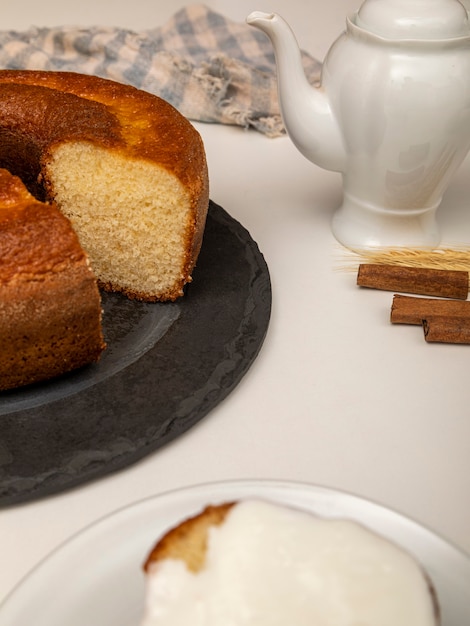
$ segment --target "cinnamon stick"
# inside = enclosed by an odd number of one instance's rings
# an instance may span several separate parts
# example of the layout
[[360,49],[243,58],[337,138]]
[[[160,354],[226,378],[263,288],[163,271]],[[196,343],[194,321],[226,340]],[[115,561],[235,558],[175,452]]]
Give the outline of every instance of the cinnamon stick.
[[470,324],[470,301],[438,299],[407,296],[394,294],[391,310],[390,321],[396,324],[410,324],[421,325],[423,320],[434,317],[466,318]]
[[375,264],[360,264],[356,281],[359,286],[390,291],[451,298],[466,300],[468,295],[469,287],[469,275],[467,271],[438,269]]
[[464,317],[434,316],[422,321],[422,323],[426,342],[434,342],[460,344],[470,344],[470,320]]

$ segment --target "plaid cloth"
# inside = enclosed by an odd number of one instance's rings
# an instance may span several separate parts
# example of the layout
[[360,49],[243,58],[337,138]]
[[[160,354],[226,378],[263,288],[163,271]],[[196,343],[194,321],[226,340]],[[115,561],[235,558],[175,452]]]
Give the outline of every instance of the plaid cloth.
[[[269,136],[274,137],[284,133],[278,102],[275,60],[271,43],[265,34],[247,25],[234,22],[202,5],[191,5],[179,11],[164,26],[140,32],[123,29],[101,27],[81,28],[77,27],[33,28],[25,32],[0,31],[0,67],[11,69],[36,69],[70,71],[92,74],[130,84],[158,95],[171,103],[186,117],[193,120],[253,127]],[[312,84],[320,78],[321,63],[302,52],[306,75]]]

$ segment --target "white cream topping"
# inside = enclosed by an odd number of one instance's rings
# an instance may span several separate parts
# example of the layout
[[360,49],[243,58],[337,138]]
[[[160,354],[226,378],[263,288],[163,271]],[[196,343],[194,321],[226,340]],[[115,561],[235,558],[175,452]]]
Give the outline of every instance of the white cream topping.
[[390,542],[352,521],[322,519],[300,511],[261,501],[244,501],[232,507],[223,525],[211,528],[205,568],[196,574],[190,572],[182,561],[170,559],[153,564],[147,576],[147,599],[145,617],[141,626],[420,626],[435,625],[433,605],[428,586],[421,569],[411,556]]

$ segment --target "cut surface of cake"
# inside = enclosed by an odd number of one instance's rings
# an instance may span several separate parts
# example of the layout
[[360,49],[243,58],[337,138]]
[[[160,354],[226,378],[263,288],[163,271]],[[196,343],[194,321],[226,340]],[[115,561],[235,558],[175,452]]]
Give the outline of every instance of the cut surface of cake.
[[129,86],[92,76],[62,72],[0,70],[0,165],[20,177],[34,196],[55,204],[70,219],[101,286],[108,290],[124,292],[129,297],[148,301],[173,300],[183,295],[184,285],[190,282],[201,244],[209,200],[207,167],[204,148],[199,133],[175,108],[160,98]]
[[438,622],[437,604],[429,580],[418,563],[404,550],[358,523],[348,520],[326,519],[282,505],[258,500],[247,500],[238,502],[208,507],[201,513],[179,524],[158,541],[145,562],[147,593],[142,626],[218,626],[225,624],[232,626],[390,626],[435,626]]
[[101,302],[96,280],[87,258],[69,221],[56,207],[39,202],[26,189],[20,179],[4,169],[0,170],[0,390],[9,389],[55,377],[98,360],[105,346],[101,328]]

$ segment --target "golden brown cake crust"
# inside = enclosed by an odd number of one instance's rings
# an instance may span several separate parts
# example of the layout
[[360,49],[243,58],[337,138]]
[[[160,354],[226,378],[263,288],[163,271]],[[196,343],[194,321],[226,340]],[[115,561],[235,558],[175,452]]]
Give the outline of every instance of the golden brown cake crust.
[[82,267],[68,267],[61,272],[44,276],[42,280],[26,282],[16,281],[0,286],[1,299],[0,306],[0,335],[2,339],[2,349],[0,353],[0,389],[5,390],[50,379],[98,360],[104,347],[104,343],[99,324],[99,312],[96,307],[96,283]]
[[226,503],[214,506],[209,505],[200,513],[186,520],[166,533],[156,544],[148,556],[144,566],[146,572],[152,563],[169,558],[179,559],[185,562],[189,570],[195,572],[199,571],[204,565],[206,553],[208,532],[210,527],[219,525],[223,523],[228,513],[235,503]]
[[55,208],[37,201],[27,191],[19,178],[12,175],[4,169],[0,169],[0,249],[1,253],[0,274],[0,283],[37,281],[42,279],[48,274],[60,272],[65,266],[76,263],[86,264],[86,257],[68,220]]
[[[85,139],[103,146],[117,146],[128,155],[140,159],[144,158],[162,165],[175,174],[184,184],[200,186],[200,193],[207,187],[207,178],[201,175],[201,160],[206,161],[201,138],[189,122],[164,100],[133,87],[105,79],[68,72],[55,72],[24,70],[0,70],[0,122],[2,133],[19,133],[44,154],[49,146],[62,141],[74,139]],[[136,117],[147,120],[145,126],[135,126]],[[87,109],[83,108],[82,98],[88,101]],[[42,103],[38,111],[37,103],[39,99]]]
[[[16,125],[33,143],[37,140],[42,150],[56,141],[85,138],[105,146],[119,142],[129,156],[149,159],[165,166],[183,181],[190,184],[200,176],[200,165],[202,142],[190,123],[168,103],[162,99],[130,86],[97,77],[67,72],[55,72],[24,70],[0,70],[0,112],[1,126],[14,130]],[[18,101],[11,96],[11,90],[27,99],[18,107]],[[90,109],[83,111],[83,105],[77,97],[88,100]],[[136,116],[147,121],[144,127],[135,125]],[[45,101],[37,111],[37,99]],[[28,85],[30,89],[25,92],[20,86]],[[6,90],[6,97],[2,97],[2,90]],[[112,139],[107,135],[111,131]]]
[[69,222],[55,207],[44,205],[31,196],[19,179],[0,168],[0,335],[2,343],[0,354],[0,389],[4,390],[48,379],[72,370],[97,360],[105,346],[101,329],[101,308],[99,291],[86,257]]

